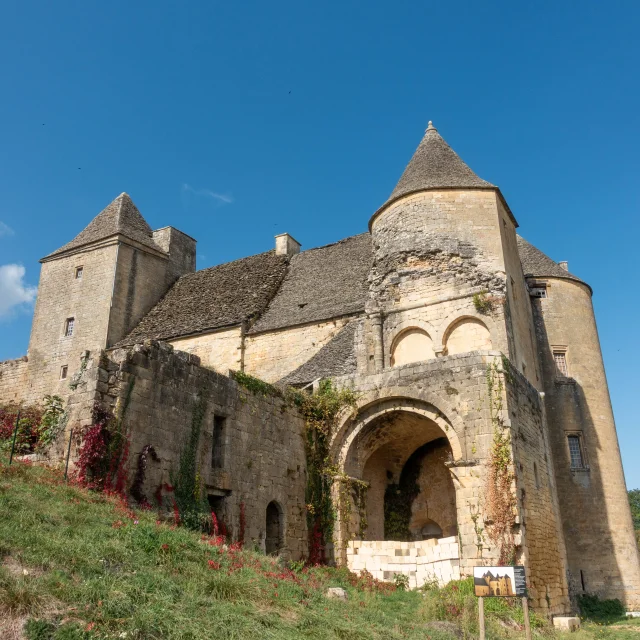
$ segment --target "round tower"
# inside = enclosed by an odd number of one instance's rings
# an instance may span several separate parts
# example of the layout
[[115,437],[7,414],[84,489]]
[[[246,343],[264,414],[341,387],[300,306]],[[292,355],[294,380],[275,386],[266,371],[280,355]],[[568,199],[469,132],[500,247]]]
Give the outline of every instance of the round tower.
[[378,368],[406,364],[409,351],[417,361],[435,356],[482,350],[501,350],[536,386],[538,377],[528,298],[517,251],[516,232],[517,223],[498,187],[477,176],[445,141],[430,121],[423,138],[388,200],[374,214],[369,223],[374,249],[374,263],[370,280],[369,309],[374,333],[380,334],[374,359]]
[[518,238],[523,267],[531,291],[539,352],[544,382],[546,411],[554,462],[559,503],[566,543],[571,585],[575,592],[595,593],[607,598],[619,598],[630,609],[640,609],[640,566],[616,430],[592,302],[592,290],[586,283],[569,273],[566,263],[556,263],[523,239]]

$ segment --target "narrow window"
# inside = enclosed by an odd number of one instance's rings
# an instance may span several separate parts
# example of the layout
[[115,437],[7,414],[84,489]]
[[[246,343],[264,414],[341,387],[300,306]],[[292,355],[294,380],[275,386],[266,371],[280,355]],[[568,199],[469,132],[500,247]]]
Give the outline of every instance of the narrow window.
[[75,270],[75,279],[78,280],[82,280],[83,274],[83,266],[77,266]]
[[217,469],[223,468],[224,464],[224,429],[226,418],[222,416],[215,415],[214,418],[212,444],[212,453],[211,464],[212,468]]
[[74,323],[75,321],[73,317],[69,318],[67,318],[65,322],[64,335],[65,337],[69,337],[73,336],[74,330]]
[[556,366],[557,374],[563,377],[568,377],[568,370],[565,351],[553,351],[553,355],[554,361]]
[[534,473],[534,477],[536,489],[540,489],[540,483],[537,465],[534,461],[533,467]]
[[579,435],[568,435],[568,442],[572,469],[581,469],[585,468],[581,439]]
[[60,379],[63,380],[67,378],[68,371],[68,367],[69,366],[65,365],[61,367],[60,374]]

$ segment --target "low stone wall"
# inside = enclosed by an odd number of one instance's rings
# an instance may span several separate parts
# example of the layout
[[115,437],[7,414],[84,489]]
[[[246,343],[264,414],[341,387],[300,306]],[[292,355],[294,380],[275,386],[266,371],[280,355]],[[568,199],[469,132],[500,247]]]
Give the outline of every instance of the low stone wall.
[[446,538],[407,542],[393,541],[364,541],[356,540],[348,543],[347,552],[347,563],[350,570],[358,573],[365,569],[379,580],[392,581],[396,574],[409,575],[409,588],[417,588],[434,579],[442,586],[452,580],[460,579],[459,546],[456,536]]

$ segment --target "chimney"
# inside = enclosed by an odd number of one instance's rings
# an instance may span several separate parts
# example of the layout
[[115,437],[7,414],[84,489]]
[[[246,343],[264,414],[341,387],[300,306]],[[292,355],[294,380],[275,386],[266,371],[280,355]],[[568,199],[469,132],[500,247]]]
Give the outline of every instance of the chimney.
[[560,267],[566,271],[568,271],[568,262],[566,261],[562,261],[558,262],[558,264]]
[[276,255],[281,255],[292,256],[300,252],[301,246],[292,236],[287,233],[283,233],[275,236],[275,243]]

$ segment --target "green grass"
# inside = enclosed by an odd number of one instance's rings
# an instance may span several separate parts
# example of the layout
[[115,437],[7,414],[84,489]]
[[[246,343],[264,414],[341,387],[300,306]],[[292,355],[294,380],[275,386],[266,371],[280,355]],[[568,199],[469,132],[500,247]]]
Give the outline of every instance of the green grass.
[[[475,602],[464,583],[425,593],[408,591],[382,592],[370,581],[357,579],[345,570],[318,568],[292,572],[275,559],[249,551],[224,550],[191,531],[157,522],[154,512],[132,512],[111,498],[63,483],[60,473],[19,463],[8,467],[0,460],[0,637],[39,640],[74,640],[100,638],[205,640],[216,639],[321,639],[356,640],[393,639],[448,640],[475,636]],[[491,638],[521,638],[522,611],[513,604],[489,599],[487,615]],[[580,640],[605,639],[626,640],[626,636],[596,635],[618,633],[611,627],[580,631]],[[329,600],[324,595],[328,586],[343,586],[348,592],[348,601]],[[536,636],[554,636],[544,621],[536,619]],[[24,626],[24,635],[7,630]],[[631,625],[622,632],[638,634]],[[452,602],[460,604],[459,609],[449,607]]]

